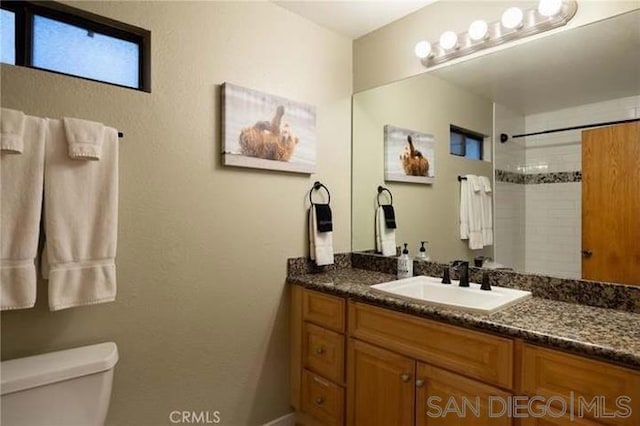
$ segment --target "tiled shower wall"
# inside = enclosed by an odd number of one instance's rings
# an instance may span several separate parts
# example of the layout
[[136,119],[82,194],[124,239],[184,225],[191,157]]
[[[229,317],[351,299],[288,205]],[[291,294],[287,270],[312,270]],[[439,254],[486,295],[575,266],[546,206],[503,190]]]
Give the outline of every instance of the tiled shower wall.
[[[574,278],[581,277],[581,130],[574,130],[513,140],[502,145],[498,140],[494,141],[496,175],[494,197],[495,256],[497,261],[518,271],[522,271]],[[525,116],[499,105],[494,106],[494,135],[499,138],[500,133],[517,134],[602,122],[614,121],[640,117],[640,95]]]
[[[521,272],[525,270],[525,187],[521,184],[496,180],[494,187],[494,255],[497,262]],[[522,173],[525,165],[525,152],[523,142],[499,143],[499,133],[516,134],[523,133],[525,128],[525,116],[494,103],[494,134],[496,138],[493,145],[495,147],[494,160],[495,169],[511,173]]]
[[[579,174],[563,175],[554,173],[563,172],[581,172],[581,130],[577,130],[525,138],[525,172],[527,176],[525,188],[525,272],[534,272],[567,277],[577,278],[581,277],[581,184]],[[634,96],[619,99],[526,116],[525,121],[526,133],[585,124],[621,120],[640,117],[640,96]],[[533,183],[542,179],[555,183]]]

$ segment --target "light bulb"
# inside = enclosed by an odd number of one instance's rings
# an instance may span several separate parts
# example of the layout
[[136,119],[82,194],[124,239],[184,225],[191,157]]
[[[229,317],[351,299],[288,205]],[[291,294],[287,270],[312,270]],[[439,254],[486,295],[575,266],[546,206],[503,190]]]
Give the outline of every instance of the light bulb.
[[427,41],[421,41],[416,44],[416,45],[414,50],[415,54],[418,58],[423,59],[428,57],[431,55],[431,51],[432,49],[431,44]]
[[486,22],[482,20],[477,20],[472,22],[468,30],[469,37],[474,41],[479,41],[485,39],[487,35],[488,31],[488,26]]
[[452,31],[446,31],[440,36],[439,43],[442,48],[446,50],[449,50],[454,48],[457,46],[457,42],[458,38],[456,33]]
[[511,7],[506,10],[502,15],[501,22],[504,27],[508,29],[514,29],[522,25],[523,17],[523,13],[521,9],[517,7]]
[[551,17],[559,13],[562,9],[563,1],[561,0],[540,0],[538,7],[538,12],[543,16],[547,17]]

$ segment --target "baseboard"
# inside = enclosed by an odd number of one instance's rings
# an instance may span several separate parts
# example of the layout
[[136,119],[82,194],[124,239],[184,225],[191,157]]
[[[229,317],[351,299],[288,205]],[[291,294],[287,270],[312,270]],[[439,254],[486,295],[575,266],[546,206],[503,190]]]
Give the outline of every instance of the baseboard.
[[263,426],[294,426],[295,424],[295,415],[294,413],[290,413],[264,424]]

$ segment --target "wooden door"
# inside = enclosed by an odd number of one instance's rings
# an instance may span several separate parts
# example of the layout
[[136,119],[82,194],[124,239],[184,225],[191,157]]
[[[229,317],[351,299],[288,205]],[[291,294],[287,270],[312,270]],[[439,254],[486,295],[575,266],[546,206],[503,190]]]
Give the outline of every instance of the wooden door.
[[348,393],[347,414],[347,425],[358,426],[412,426],[414,422],[415,376],[415,361],[411,359],[365,343],[354,339],[349,339],[348,348],[348,374],[347,383]]
[[499,389],[423,363],[418,363],[416,385],[417,389],[416,402],[416,426],[508,426],[512,424],[511,418],[507,415],[506,410],[510,400],[510,394]]
[[627,124],[584,131],[582,137],[582,273],[584,279],[640,285],[640,123],[636,122]]

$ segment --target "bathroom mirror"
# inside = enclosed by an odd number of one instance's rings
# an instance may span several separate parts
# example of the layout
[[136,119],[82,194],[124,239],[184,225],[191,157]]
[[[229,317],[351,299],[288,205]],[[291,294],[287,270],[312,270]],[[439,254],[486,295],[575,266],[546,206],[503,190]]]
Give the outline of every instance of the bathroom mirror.
[[[460,258],[471,260],[477,255],[491,256],[499,263],[519,271],[574,278],[582,278],[581,130],[560,132],[500,142],[500,133],[513,135],[559,128],[640,117],[640,9],[541,38],[353,95],[352,186],[352,249],[356,251],[371,250],[375,246],[374,218],[378,185],[383,185],[392,192],[397,221],[396,244],[408,243],[412,254],[416,254],[420,241],[428,241],[432,260],[447,262]],[[390,125],[432,135],[436,142],[435,153],[436,175],[432,184],[385,181],[384,168],[385,154],[384,125]],[[467,242],[459,238],[459,184],[457,175],[472,174],[491,177],[493,189],[494,244],[479,250],[468,250]],[[467,159],[450,154],[450,133],[451,125],[485,135],[482,160]]]

